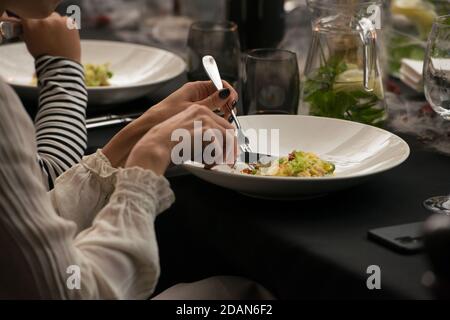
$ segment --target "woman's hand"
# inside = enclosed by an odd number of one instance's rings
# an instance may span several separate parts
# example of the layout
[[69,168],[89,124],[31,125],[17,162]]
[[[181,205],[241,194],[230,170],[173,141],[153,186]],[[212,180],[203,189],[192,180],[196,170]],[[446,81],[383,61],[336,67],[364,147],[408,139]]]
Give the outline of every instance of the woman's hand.
[[230,110],[234,108],[238,99],[238,95],[234,88],[227,82],[223,80],[224,89],[219,92],[211,81],[200,81],[188,83],[157,105],[148,111],[148,115],[157,114],[162,119],[166,120],[185,109],[193,104],[203,105],[214,111],[219,109],[225,114],[224,118],[227,119],[231,116]]
[[68,29],[68,17],[61,17],[58,13],[54,13],[46,19],[22,19],[23,31],[23,39],[26,44],[28,49],[32,56],[36,58],[43,55],[60,56],[80,63],[81,59],[81,49],[79,33],[77,29]]
[[[197,121],[202,123],[201,132],[202,138],[205,133],[213,133],[212,142],[203,142],[203,145],[213,143],[216,151],[221,152],[214,157],[219,157],[221,161],[234,161],[237,153],[237,149],[236,138],[234,134],[234,127],[221,117],[217,115],[208,108],[200,105],[192,105],[183,111],[162,123],[156,126],[146,133],[140,141],[134,146],[126,163],[125,167],[140,167],[154,171],[157,175],[163,175],[169,165],[170,166],[172,150],[180,141],[172,141],[172,135],[176,129],[185,129],[189,133],[191,140],[189,145],[191,151],[195,149],[194,144],[195,135],[201,133],[196,131],[194,124]],[[231,144],[227,146],[227,142]],[[220,146],[219,141],[222,143]]]
[[211,110],[221,109],[224,113],[227,120],[230,115],[230,108],[234,108],[238,97],[237,92],[226,82],[224,82],[224,90],[218,92],[211,81],[188,83],[161,102],[150,109],[139,118],[125,128],[114,137],[103,149],[104,154],[110,159],[111,163],[114,167],[124,166],[129,154],[136,143],[152,128],[161,123],[182,112],[192,105],[201,105]]

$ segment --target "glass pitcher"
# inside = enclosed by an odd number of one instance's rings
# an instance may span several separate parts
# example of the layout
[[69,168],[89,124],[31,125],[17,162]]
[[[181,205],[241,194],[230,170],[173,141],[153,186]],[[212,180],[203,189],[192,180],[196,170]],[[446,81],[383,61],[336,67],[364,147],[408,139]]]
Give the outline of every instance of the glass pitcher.
[[302,110],[310,115],[337,118],[360,122],[372,125],[380,125],[386,117],[383,82],[380,66],[378,51],[378,42],[379,36],[376,30],[380,30],[382,5],[381,1],[337,0],[306,0],[312,13],[312,39],[305,69],[305,82],[303,88]]

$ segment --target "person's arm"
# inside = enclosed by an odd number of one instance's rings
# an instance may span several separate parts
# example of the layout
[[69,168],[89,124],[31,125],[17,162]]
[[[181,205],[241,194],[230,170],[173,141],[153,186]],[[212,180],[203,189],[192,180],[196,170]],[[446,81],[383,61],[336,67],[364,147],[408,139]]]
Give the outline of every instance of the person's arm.
[[[96,215],[108,202],[113,191],[118,170],[111,163],[111,154],[99,149],[95,154],[84,157],[81,163],[70,169],[58,178],[54,189],[49,193],[54,207],[59,216],[77,223],[77,233],[90,227]],[[193,121],[196,117],[204,124],[204,129],[213,128],[220,128],[223,135],[218,141],[230,141],[235,140],[234,135],[231,139],[224,139],[233,131],[233,126],[222,118],[216,115],[207,107],[199,105],[192,105],[164,122],[157,124],[143,135],[136,144],[127,138],[128,129],[114,137],[108,145],[110,150],[116,150],[118,154],[124,154],[120,147],[121,142],[131,144],[130,151],[126,151],[127,158],[123,166],[132,165],[150,169],[158,174],[162,175],[171,161],[170,156],[170,151],[176,143],[171,141],[171,135],[173,131],[184,127],[188,130],[194,130]],[[234,149],[234,158],[237,154],[237,147],[235,142]],[[209,122],[209,118],[213,118],[215,122],[212,126]],[[163,148],[155,141],[164,141]],[[223,154],[225,158],[231,155]],[[128,155],[134,151],[134,155]]]
[[115,187],[117,176],[119,170],[111,166],[108,158],[103,154],[100,149],[94,154],[84,157],[82,161],[61,175],[56,181],[54,189],[49,192],[50,197],[57,214],[63,218],[75,222],[77,226],[77,233],[82,231],[91,226],[97,214],[106,206],[110,199]]
[[[116,168],[125,166],[130,153],[140,139],[152,128],[163,122],[167,119],[184,111],[195,102],[203,104],[211,109],[218,108],[224,108],[228,105],[232,106],[238,95],[227,82],[223,84],[230,89],[229,93],[221,98],[211,82],[197,82],[187,84],[157,105],[151,108],[141,117],[123,129],[107,144],[103,150],[99,150],[94,154],[83,158],[81,162],[61,175],[56,181],[55,187],[50,193],[53,205],[60,216],[75,222],[78,227],[78,231],[82,231],[91,225],[97,213],[105,206],[114,190],[114,185],[117,172]],[[78,186],[76,192],[70,192],[74,185]]]
[[[76,223],[57,217],[42,185],[33,175],[33,170],[20,167],[20,173],[6,175],[11,186],[26,184],[27,188],[21,192],[20,189],[1,190],[0,198],[11,200],[0,204],[1,211],[6,213],[0,216],[0,244],[12,243],[18,250],[8,256],[8,262],[2,265],[0,284],[11,284],[0,288],[0,297],[11,298],[24,298],[35,297],[46,299],[146,299],[151,295],[157,283],[160,270],[157,244],[154,227],[154,219],[173,202],[173,195],[166,180],[150,171],[137,168],[120,170],[117,175],[116,189],[109,202],[95,219],[91,227],[76,236]],[[8,287],[17,288],[27,288],[17,297],[13,297],[3,290]],[[79,270],[80,288],[76,288],[77,278],[70,278],[73,270]]]
[[[4,252],[0,256],[0,298],[60,298],[109,299],[122,298],[135,299],[148,298],[157,282],[159,271],[158,251],[153,223],[156,216],[170,206],[175,198],[165,178],[148,170],[137,168],[122,169],[117,173],[114,191],[106,205],[97,215],[90,226],[81,233],[77,232],[76,224],[57,215],[41,180],[39,167],[36,161],[36,145],[34,139],[34,127],[13,90],[0,80],[0,136],[0,159],[2,164],[0,168],[0,246]],[[72,187],[67,190],[73,197],[80,187],[76,180],[66,182]],[[80,272],[81,288],[76,290],[76,278],[69,278],[78,267]],[[84,211],[80,203],[79,212]]]
[[35,122],[38,159],[44,174],[49,189],[53,189],[56,178],[81,160],[87,147],[86,113],[87,103],[87,93],[84,80],[84,71],[82,66],[77,62],[60,57],[49,56],[45,55],[36,59],[36,70],[39,86],[39,107]]
[[[184,128],[194,134],[194,121],[203,120],[203,130],[216,129],[225,135],[233,127],[204,106],[193,106],[150,130],[134,147],[126,164],[126,169],[119,169],[116,178],[115,189],[107,204],[93,220],[92,226],[77,234],[77,224],[57,216],[38,174],[39,170],[35,158],[36,147],[33,138],[34,129],[14,93],[0,82],[0,135],[4,137],[0,142],[0,213],[0,245],[8,245],[7,256],[0,255],[2,270],[0,274],[0,297],[21,298],[140,299],[149,297],[157,282],[159,274],[159,259],[154,227],[154,220],[157,214],[168,208],[175,199],[167,181],[162,175],[169,164],[171,150],[175,143],[170,140],[171,133],[178,128]],[[80,191],[77,179],[67,182],[67,193],[74,195]],[[84,210],[80,202],[79,210]]]
[[87,100],[87,93],[84,78],[84,69],[80,63],[81,57],[81,48],[78,30],[67,28],[67,18],[54,14],[43,20],[23,19],[22,23],[24,32],[23,38],[31,55],[35,58],[35,65],[39,88],[39,106],[37,115],[35,119],[36,137],[38,149],[38,159],[46,182],[49,189],[53,188],[55,179],[64,172],[81,160],[87,146],[86,114]]

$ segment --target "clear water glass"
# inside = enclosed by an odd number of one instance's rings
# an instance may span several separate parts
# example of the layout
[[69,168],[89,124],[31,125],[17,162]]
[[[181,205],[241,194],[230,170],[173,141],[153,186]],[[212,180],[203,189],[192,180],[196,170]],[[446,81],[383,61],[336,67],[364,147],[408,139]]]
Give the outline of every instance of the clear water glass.
[[[438,17],[434,23],[428,41],[427,51],[424,63],[424,81],[425,93],[427,100],[436,113],[446,120],[450,122],[450,15]],[[426,208],[434,212],[450,215],[450,196],[439,196],[428,199],[424,203]]]

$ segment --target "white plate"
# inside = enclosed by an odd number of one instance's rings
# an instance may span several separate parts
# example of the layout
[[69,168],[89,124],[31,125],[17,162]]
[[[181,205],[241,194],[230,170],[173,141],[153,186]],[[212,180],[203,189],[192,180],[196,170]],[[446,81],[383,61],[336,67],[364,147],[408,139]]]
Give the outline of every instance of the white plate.
[[[126,43],[106,41],[88,40],[82,40],[82,63],[100,64],[109,63],[114,74],[109,87],[88,87],[89,99],[89,104],[107,104],[128,101],[150,93],[158,89],[159,85],[175,78],[184,72],[186,68],[186,64],[183,59],[174,54],[167,51],[151,47]],[[19,95],[29,99],[36,99],[38,95],[37,87],[31,84],[34,71],[34,61],[27,51],[23,43],[0,46],[0,75],[15,88]]]
[[[265,177],[245,175],[237,172],[229,172],[228,167],[220,167],[212,171],[203,169],[201,165],[194,163],[186,163],[184,167],[198,177],[211,183],[255,197],[273,199],[299,199],[318,196],[351,187],[361,183],[374,176],[391,169],[401,164],[409,157],[410,149],[407,143],[396,135],[381,129],[353,122],[335,119],[304,116],[264,115],[256,116],[239,117],[244,129],[280,129],[280,147],[278,156],[285,156],[294,150],[313,152],[325,160],[333,162],[336,166],[336,175],[320,178]],[[250,141],[253,151],[258,150],[255,141]],[[270,151],[266,148],[258,151],[264,153]],[[272,142],[268,138],[270,147]]]

